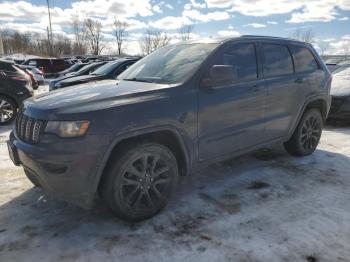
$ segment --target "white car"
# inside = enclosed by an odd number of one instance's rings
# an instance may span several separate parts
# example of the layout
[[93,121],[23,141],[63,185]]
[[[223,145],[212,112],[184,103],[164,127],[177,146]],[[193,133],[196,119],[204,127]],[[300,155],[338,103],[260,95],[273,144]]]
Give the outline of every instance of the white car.
[[350,121],[350,67],[348,67],[343,70],[333,75],[332,87],[331,89],[332,101],[330,110],[328,118],[330,119],[344,121]]

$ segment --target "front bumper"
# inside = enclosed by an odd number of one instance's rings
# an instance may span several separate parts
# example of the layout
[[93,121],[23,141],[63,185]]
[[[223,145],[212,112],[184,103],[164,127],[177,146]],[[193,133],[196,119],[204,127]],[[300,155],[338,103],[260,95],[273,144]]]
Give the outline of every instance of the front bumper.
[[108,145],[107,139],[102,136],[92,135],[77,139],[60,139],[51,135],[43,139],[40,143],[33,145],[25,143],[11,134],[10,138],[9,145],[14,151],[14,155],[18,157],[18,163],[40,184],[44,191],[55,197],[66,201],[73,204],[87,209],[92,206],[96,191],[97,185],[96,185],[98,169]]
[[333,120],[350,120],[350,96],[332,96],[332,101],[329,114],[328,117],[328,119]]

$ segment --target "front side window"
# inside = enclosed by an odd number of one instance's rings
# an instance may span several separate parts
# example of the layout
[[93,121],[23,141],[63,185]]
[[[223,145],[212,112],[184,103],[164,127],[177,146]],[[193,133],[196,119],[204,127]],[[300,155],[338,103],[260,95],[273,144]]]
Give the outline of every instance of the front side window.
[[202,63],[212,50],[213,51],[219,44],[205,43],[195,43],[193,44],[182,44],[167,46],[159,49],[139,61],[131,66],[117,78],[130,81],[142,81],[160,83],[169,84],[182,83],[195,72],[200,64]]
[[287,47],[288,46],[273,44],[263,44],[264,64],[264,76],[267,77],[272,77],[284,75],[293,74],[294,72],[292,59],[289,51]]
[[242,82],[254,80],[258,78],[257,66],[257,62],[256,57],[255,48],[254,44],[235,44],[228,50],[223,54],[223,64],[232,66],[234,77],[233,75],[234,82]]
[[295,65],[295,69],[297,73],[302,72],[311,72],[316,71],[319,67],[314,57],[311,52],[307,48],[299,46],[291,46],[291,50],[293,54],[294,58]]

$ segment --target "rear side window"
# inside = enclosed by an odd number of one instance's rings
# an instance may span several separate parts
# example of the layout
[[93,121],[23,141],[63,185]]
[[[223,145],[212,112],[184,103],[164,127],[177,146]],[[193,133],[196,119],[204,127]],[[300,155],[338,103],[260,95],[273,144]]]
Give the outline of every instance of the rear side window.
[[291,56],[287,46],[274,44],[263,44],[264,64],[264,73],[265,77],[271,77],[283,75],[292,74],[294,73],[293,64]]
[[33,66],[37,66],[37,61],[35,60],[30,60],[29,63],[26,64]]
[[235,82],[241,82],[254,80],[258,78],[257,67],[257,62],[256,57],[255,48],[254,44],[235,44],[227,50],[225,52],[223,55],[223,64],[227,65],[231,65],[233,68]]
[[0,71],[15,72],[16,70],[14,66],[12,65],[14,64],[8,63],[0,63]]
[[295,67],[295,71],[299,73],[300,72],[310,72],[315,71],[320,68],[319,67],[311,51],[304,47],[298,46],[291,46],[291,50],[293,54],[294,58]]

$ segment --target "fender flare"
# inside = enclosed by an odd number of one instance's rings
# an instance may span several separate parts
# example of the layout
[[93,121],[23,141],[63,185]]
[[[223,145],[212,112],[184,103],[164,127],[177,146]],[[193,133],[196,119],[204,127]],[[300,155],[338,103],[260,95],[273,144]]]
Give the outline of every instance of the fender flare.
[[324,101],[326,105],[326,114],[325,118],[327,117],[330,106],[330,99],[328,102],[326,97],[322,95],[316,95],[318,96],[313,96],[308,98],[304,103],[300,111],[299,112],[298,116],[295,120],[289,134],[288,135],[288,139],[292,136],[299,123],[299,122],[303,115],[308,105],[312,103],[313,102],[320,100]]
[[112,152],[117,144],[121,142],[126,139],[132,138],[137,136],[150,134],[155,132],[166,131],[172,132],[177,138],[181,148],[184,154],[185,159],[185,163],[187,170],[188,170],[192,162],[188,148],[185,143],[183,137],[178,130],[178,129],[173,126],[169,125],[161,125],[163,126],[148,127],[137,129],[116,135],[112,142],[104,154],[100,164],[95,175],[93,182],[93,192],[95,195],[101,178],[109,160]]

